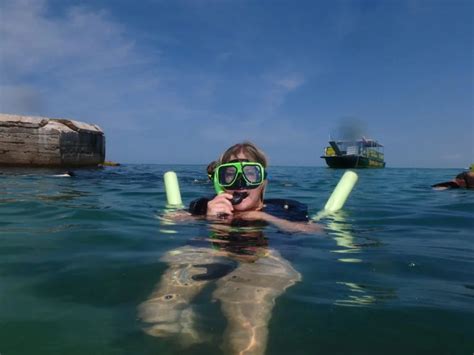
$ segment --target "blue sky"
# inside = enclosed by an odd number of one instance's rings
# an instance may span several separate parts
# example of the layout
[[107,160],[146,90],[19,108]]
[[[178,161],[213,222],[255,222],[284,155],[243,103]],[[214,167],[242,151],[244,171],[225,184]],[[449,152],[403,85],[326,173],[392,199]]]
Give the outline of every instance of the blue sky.
[[77,1],[67,0],[0,0],[0,112],[68,118],[99,124],[106,131],[108,159],[125,163],[190,163],[207,164],[233,143],[244,140],[255,141],[269,156],[271,165],[325,166],[320,156],[331,134],[344,122],[359,122],[366,136],[375,138],[384,143],[387,167],[464,167],[474,162],[473,131],[473,2],[468,0],[293,1],[287,0],[150,0],[136,1],[114,0]]

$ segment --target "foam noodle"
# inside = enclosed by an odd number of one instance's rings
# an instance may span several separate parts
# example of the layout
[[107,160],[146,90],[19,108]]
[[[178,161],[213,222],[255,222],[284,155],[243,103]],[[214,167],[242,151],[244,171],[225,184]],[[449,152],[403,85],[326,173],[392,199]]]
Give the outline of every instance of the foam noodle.
[[176,173],[172,171],[169,171],[164,174],[164,182],[168,205],[174,206],[179,207],[177,206],[182,206],[181,194],[180,193],[179,185]]
[[312,218],[313,221],[317,221],[342,208],[349,195],[357,181],[358,177],[356,173],[351,171],[346,171],[340,180],[327,202],[325,206],[324,210],[320,211],[315,215]]
[[346,171],[342,177],[325,205],[324,210],[331,212],[335,212],[341,209],[347,199],[358,179],[358,177],[356,173],[352,171]]

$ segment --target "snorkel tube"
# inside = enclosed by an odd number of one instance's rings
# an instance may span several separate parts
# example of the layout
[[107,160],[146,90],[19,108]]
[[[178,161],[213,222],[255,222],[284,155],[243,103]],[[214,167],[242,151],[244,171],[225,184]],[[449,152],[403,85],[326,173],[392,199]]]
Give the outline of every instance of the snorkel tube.
[[217,177],[215,172],[213,175],[213,182],[214,188],[216,192],[217,195],[221,194],[225,192],[223,188],[220,185]]
[[324,217],[341,209],[349,196],[358,179],[358,177],[356,173],[352,171],[346,171],[341,178],[333,192],[329,198],[323,210],[317,213],[312,219],[313,221],[317,221]]

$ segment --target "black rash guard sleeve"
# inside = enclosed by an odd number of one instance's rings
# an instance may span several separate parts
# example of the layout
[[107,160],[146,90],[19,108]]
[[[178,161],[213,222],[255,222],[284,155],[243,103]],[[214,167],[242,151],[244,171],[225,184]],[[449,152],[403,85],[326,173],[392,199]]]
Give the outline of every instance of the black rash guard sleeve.
[[276,217],[295,222],[305,222],[309,221],[308,210],[308,206],[302,203],[295,200],[287,199],[265,199],[264,202],[264,208],[263,210],[267,213]]
[[[291,221],[308,221],[308,206],[295,200],[285,199],[268,199],[264,201],[264,206],[263,211],[277,217]],[[189,212],[193,215],[199,216],[206,215],[207,211],[207,205],[211,198],[202,197],[192,201],[189,206]]]
[[193,215],[206,215],[207,211],[207,204],[210,200],[209,198],[201,197],[203,198],[199,198],[192,201],[191,202],[189,206],[189,212]]

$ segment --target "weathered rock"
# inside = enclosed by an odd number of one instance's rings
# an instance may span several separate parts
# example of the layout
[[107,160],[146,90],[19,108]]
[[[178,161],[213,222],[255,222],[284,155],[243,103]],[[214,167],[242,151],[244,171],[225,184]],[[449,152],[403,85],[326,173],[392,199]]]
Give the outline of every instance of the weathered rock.
[[103,163],[105,158],[105,138],[104,133],[99,126],[67,119],[50,119],[52,118],[0,114],[0,165],[23,166],[96,166]]

